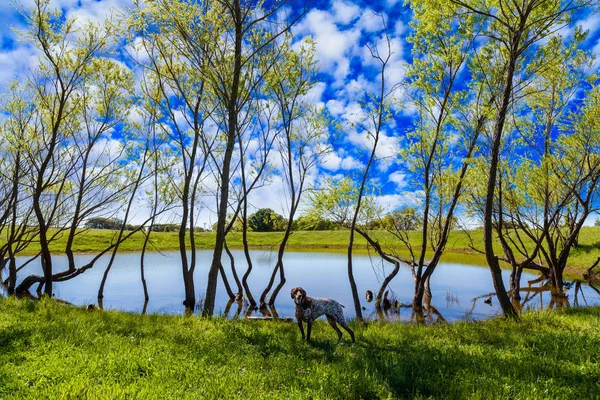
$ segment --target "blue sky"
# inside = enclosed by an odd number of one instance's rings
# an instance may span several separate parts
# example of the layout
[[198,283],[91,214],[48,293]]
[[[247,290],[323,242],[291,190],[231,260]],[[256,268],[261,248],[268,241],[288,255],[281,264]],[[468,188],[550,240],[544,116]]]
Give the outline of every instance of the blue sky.
[[[410,9],[401,1],[354,2],[341,0],[327,1],[318,0],[307,14],[292,30],[296,36],[312,35],[316,42],[316,56],[321,68],[318,82],[310,94],[315,101],[323,104],[333,116],[340,121],[353,122],[360,110],[358,100],[363,90],[376,91],[377,83],[376,66],[365,44],[382,43],[382,14],[385,18],[394,52],[388,74],[389,83],[400,82],[404,77],[406,65],[410,61],[411,49],[406,39],[410,32],[409,24],[411,17]],[[23,21],[10,1],[3,1],[0,5],[0,91],[6,91],[11,80],[23,78],[30,66],[34,65],[37,57],[32,47],[19,41],[18,36],[12,29],[22,27]],[[339,178],[350,173],[358,172],[364,164],[364,159],[357,150],[365,144],[365,136],[348,126],[335,145],[334,150],[314,173],[312,180],[319,180],[325,177]],[[414,194],[407,185],[405,173],[392,162],[381,162],[376,166],[375,179],[383,190],[380,202],[390,207],[406,204],[414,201]],[[51,0],[51,5],[63,9],[69,17],[76,17],[81,20],[102,20],[111,14],[111,10],[122,10],[132,5],[133,0]],[[399,136],[410,124],[411,110],[408,108],[399,112],[396,122],[383,136],[378,156],[387,159],[396,152]],[[281,212],[286,208],[281,185],[276,179],[272,186],[254,194],[251,200],[257,208],[269,207]],[[590,32],[584,48],[590,49],[600,60],[600,13],[579,16],[577,23]],[[207,209],[202,218],[209,225],[214,218]],[[31,7],[33,0],[23,0],[24,7]],[[565,30],[567,34],[572,27]]]

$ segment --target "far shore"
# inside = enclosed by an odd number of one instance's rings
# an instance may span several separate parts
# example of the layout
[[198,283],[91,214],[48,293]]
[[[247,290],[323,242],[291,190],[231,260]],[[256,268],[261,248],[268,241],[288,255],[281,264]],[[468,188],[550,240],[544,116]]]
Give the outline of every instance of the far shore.
[[[332,231],[297,231],[292,234],[286,247],[287,251],[346,252],[349,234],[349,230],[334,230]],[[482,230],[477,229],[469,231],[456,230],[451,233],[442,261],[486,266],[485,256],[479,251],[482,247]],[[566,273],[567,277],[579,279],[600,255],[600,227],[583,227],[580,236],[579,247],[572,252]],[[116,236],[116,232],[111,230],[91,229],[81,231],[73,247],[73,251],[78,254],[96,253],[107,247]],[[276,250],[283,236],[283,232],[248,232],[249,249],[259,249]],[[151,244],[147,250],[152,252],[178,251],[179,247],[177,232],[152,232],[151,237]],[[388,233],[380,231],[374,233],[381,244],[408,258],[410,253]],[[144,236],[141,232],[135,234],[128,240],[121,244],[119,252],[128,253],[141,251]],[[214,245],[214,232],[196,232],[195,236],[196,250],[211,250]],[[243,249],[241,233],[232,231],[227,238],[230,249]],[[376,254],[367,247],[366,241],[357,235],[353,250],[358,254]],[[52,245],[53,254],[64,254],[66,242],[63,238],[57,238]],[[39,247],[37,243],[33,243],[18,255],[23,256],[31,256],[38,253]],[[411,236],[412,247],[417,249],[420,244],[420,232],[412,231]],[[495,250],[501,255],[500,246]],[[502,266],[508,268],[508,264]]]

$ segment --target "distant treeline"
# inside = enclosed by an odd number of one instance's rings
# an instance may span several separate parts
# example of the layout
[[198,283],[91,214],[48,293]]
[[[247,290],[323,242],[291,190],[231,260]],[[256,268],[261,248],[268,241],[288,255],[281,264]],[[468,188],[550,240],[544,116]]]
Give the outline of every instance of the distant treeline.
[[[123,230],[130,231],[139,230],[140,225],[127,224],[123,225],[123,221],[118,219],[104,218],[97,217],[99,218],[91,218],[84,224],[85,228],[92,229],[120,230],[123,226]],[[146,230],[150,230],[153,232],[178,232],[181,226],[177,224],[156,224],[151,227],[147,227]],[[195,227],[194,232],[201,232],[210,231],[201,227]]]

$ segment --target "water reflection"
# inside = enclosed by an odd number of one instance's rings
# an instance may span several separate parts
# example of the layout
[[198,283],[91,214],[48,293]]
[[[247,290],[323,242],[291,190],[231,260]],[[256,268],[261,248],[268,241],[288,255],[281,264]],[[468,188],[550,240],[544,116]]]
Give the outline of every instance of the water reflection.
[[[362,300],[366,318],[393,321],[415,321],[431,323],[469,319],[481,319],[501,313],[494,291],[488,268],[450,263],[442,263],[433,275],[425,293],[423,309],[415,313],[411,306],[414,284],[409,268],[403,266],[387,289],[379,305],[375,304],[373,289],[381,288],[382,277],[386,276],[385,265],[379,265],[375,271],[369,256],[355,256],[355,276],[359,291],[365,295]],[[183,314],[183,286],[178,253],[154,254],[145,255],[145,273],[150,299],[144,303],[144,291],[140,279],[138,254],[120,254],[115,261],[114,274],[109,276],[100,308],[125,310],[129,312]],[[288,252],[285,257],[287,284],[282,293],[294,286],[303,286],[310,297],[330,297],[345,305],[346,318],[354,318],[354,309],[346,273],[347,267],[345,254]],[[537,276],[523,272],[520,296],[511,296],[516,309],[548,307],[554,308],[600,304],[600,292],[596,286],[576,281],[566,287],[567,297],[553,297],[546,282]],[[288,296],[279,296],[274,307],[252,308],[246,298],[236,294],[232,300],[220,280],[216,302],[217,312],[232,319],[253,316],[264,318],[285,318],[294,316],[294,305]],[[56,297],[79,306],[86,306],[97,301],[96,295],[106,260],[100,259],[97,266],[71,281],[55,283],[54,288]],[[253,271],[247,282],[253,293],[260,293],[267,283],[277,255],[269,251],[252,251]],[[212,253],[208,251],[198,251],[198,267],[195,274],[197,294],[202,296]],[[35,262],[25,266],[20,276],[40,272],[41,266]],[[231,250],[232,255],[240,268],[246,262],[242,251]],[[67,265],[66,257],[55,257],[56,270],[61,270]],[[194,312],[199,314],[204,299],[198,298]],[[78,262],[84,262],[93,256],[80,254]],[[230,268],[224,268],[226,273],[231,274]],[[230,275],[230,282],[235,282],[235,278]],[[508,270],[504,278],[508,279]]]

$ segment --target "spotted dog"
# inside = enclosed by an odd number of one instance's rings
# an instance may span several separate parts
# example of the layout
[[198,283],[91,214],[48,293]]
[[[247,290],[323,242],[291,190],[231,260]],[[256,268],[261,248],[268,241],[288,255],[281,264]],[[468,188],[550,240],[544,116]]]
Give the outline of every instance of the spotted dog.
[[311,330],[313,321],[323,315],[325,315],[329,323],[338,335],[338,340],[341,340],[342,333],[336,324],[340,325],[350,334],[353,343],[355,340],[354,333],[347,325],[343,313],[343,305],[334,300],[326,298],[312,298],[307,296],[305,290],[300,287],[294,287],[291,291],[291,296],[295,303],[295,314],[302,337],[302,339],[306,339],[303,327],[303,321],[307,322],[307,327],[306,341],[310,343]]

